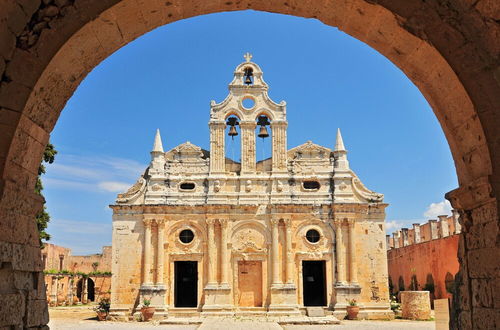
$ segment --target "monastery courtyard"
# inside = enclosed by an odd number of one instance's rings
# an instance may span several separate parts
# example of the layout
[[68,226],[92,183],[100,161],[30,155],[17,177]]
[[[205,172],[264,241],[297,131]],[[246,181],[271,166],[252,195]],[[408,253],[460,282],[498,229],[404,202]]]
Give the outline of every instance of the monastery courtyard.
[[232,318],[215,320],[207,319],[201,324],[172,325],[160,324],[154,322],[100,322],[96,320],[95,313],[90,306],[80,306],[82,307],[61,308],[61,307],[49,309],[50,318],[49,327],[54,330],[63,330],[67,329],[78,330],[92,330],[111,329],[115,330],[128,329],[142,329],[193,330],[197,329],[204,330],[216,330],[220,329],[233,330],[260,329],[258,330],[313,330],[342,329],[363,330],[382,329],[386,330],[413,329],[435,330],[435,321],[415,321],[403,320],[381,321],[370,321],[366,320],[354,321],[342,320],[340,325],[285,325],[281,326],[275,322],[270,322],[254,320],[248,320],[245,318]]

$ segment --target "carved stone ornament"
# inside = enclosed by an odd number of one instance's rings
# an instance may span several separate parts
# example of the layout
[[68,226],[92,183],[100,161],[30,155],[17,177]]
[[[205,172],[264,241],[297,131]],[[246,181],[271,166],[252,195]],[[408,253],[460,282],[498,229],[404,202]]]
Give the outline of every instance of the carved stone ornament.
[[221,185],[220,180],[215,180],[214,185],[214,192],[219,192],[221,188]]
[[141,176],[134,185],[125,192],[126,193],[118,194],[117,197],[116,202],[119,203],[124,203],[128,202],[135,197],[136,197],[140,194],[139,193],[143,191],[146,185],[146,180]]
[[250,180],[246,180],[245,187],[245,191],[247,192],[251,192],[252,188],[252,181]]
[[359,195],[365,199],[370,202],[382,202],[384,197],[384,195],[379,193],[374,192],[365,187],[361,181],[356,177],[354,177],[353,180],[353,185],[354,189]]

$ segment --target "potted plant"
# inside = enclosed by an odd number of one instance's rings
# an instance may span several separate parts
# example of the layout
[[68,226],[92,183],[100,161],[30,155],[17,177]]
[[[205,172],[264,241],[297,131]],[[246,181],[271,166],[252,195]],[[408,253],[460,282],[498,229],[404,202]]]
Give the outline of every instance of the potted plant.
[[97,315],[99,321],[105,321],[109,313],[110,307],[110,300],[106,298],[102,298],[99,303],[94,309],[96,311]]
[[347,311],[347,317],[349,320],[353,320],[357,319],[357,316],[359,312],[359,305],[358,307],[357,302],[355,299],[351,299],[349,300],[348,301],[348,306],[346,307]]
[[143,301],[143,305],[141,309],[141,313],[142,315],[143,321],[149,321],[153,316],[155,312],[155,308],[154,307],[150,307],[150,303],[151,303],[150,299],[144,299]]

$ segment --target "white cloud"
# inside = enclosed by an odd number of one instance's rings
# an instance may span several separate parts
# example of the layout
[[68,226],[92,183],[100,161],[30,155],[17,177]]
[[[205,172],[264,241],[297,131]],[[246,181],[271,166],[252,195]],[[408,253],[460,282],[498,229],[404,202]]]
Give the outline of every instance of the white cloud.
[[128,190],[129,187],[130,189],[131,184],[125,183],[123,182],[109,181],[98,182],[98,187],[103,190],[111,192],[124,192]]
[[386,231],[389,232],[391,230],[396,230],[400,229],[403,225],[404,224],[396,221],[397,220],[393,220],[391,221],[386,221]]
[[49,242],[54,244],[71,248],[73,255],[85,255],[97,253],[101,253],[102,246],[111,245],[112,226],[110,218],[105,221],[71,220],[67,219],[53,218],[49,224],[49,228],[52,238]]
[[138,178],[146,168],[147,164],[141,164],[134,160],[105,156],[96,155],[89,157],[74,155],[61,155],[57,157],[56,162],[47,166],[47,175],[42,178],[46,188],[56,188],[70,190],[80,190],[99,192],[111,192],[116,193],[126,191]]
[[452,208],[450,203],[447,199],[437,203],[431,203],[423,214],[425,218],[430,219],[434,219],[438,217],[436,216],[443,215],[447,215],[451,214],[451,212]]

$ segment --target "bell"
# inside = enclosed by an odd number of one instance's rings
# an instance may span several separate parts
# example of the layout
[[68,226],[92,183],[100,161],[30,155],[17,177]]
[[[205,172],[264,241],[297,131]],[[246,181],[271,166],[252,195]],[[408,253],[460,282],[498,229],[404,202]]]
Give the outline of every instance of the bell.
[[253,82],[251,78],[253,75],[253,70],[250,68],[245,68],[244,73],[245,77],[244,78],[244,82],[246,85],[250,85],[254,83]]
[[244,83],[247,85],[251,85],[252,83],[251,77],[248,75],[244,77],[246,78],[245,79]]
[[238,133],[235,126],[231,126],[228,134],[229,136],[233,137],[238,135]]
[[266,126],[262,125],[260,128],[258,135],[258,137],[263,138],[263,139],[269,137],[269,134],[267,130]]

